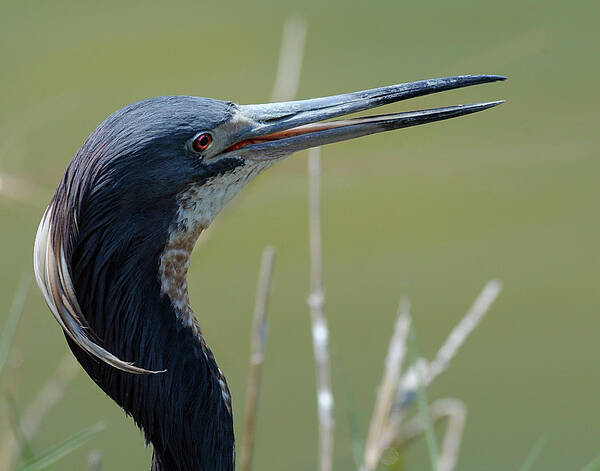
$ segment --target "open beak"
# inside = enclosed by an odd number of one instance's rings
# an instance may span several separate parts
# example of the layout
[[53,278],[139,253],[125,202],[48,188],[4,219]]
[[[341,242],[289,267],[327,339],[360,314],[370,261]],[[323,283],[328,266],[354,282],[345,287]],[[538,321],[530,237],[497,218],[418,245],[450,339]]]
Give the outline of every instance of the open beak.
[[403,128],[470,114],[493,107],[504,101],[500,101],[452,106],[424,110],[330,121],[323,121],[407,99],[453,89],[479,84],[504,80],[506,77],[495,75],[467,75],[418,81],[345,94],[299,101],[254,105],[241,105],[239,110],[244,123],[237,134],[235,143],[219,156],[237,156],[256,161],[272,160],[308,148],[355,138],[371,134]]

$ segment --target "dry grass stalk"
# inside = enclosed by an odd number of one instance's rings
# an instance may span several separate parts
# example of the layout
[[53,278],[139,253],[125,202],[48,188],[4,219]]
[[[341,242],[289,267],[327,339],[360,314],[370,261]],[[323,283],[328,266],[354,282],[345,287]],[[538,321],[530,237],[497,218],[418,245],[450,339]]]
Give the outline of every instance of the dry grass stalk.
[[502,290],[502,283],[497,280],[490,280],[484,287],[467,313],[455,328],[451,332],[442,346],[439,350],[434,360],[430,362],[425,379],[425,385],[429,384],[438,376],[447,369],[451,359],[453,358],[466,339],[487,313],[495,300]]
[[[492,280],[487,283],[466,314],[449,335],[432,362],[420,358],[398,379],[400,364],[392,360],[392,344],[398,341],[397,349],[402,349],[405,355],[407,335],[409,327],[408,308],[406,306],[406,331],[403,336],[396,337],[400,321],[399,315],[386,360],[386,366],[375,407],[368,435],[362,471],[372,471],[377,467],[385,450],[392,446],[399,446],[423,434],[426,428],[420,416],[403,423],[405,412],[416,396],[419,385],[426,387],[438,376],[448,368],[449,364],[469,335],[484,317],[502,289],[502,284],[497,280]],[[457,399],[443,399],[435,402],[429,407],[432,423],[446,417],[449,421],[438,460],[438,469],[442,471],[451,471],[456,466],[466,418],[466,405]],[[395,400],[390,400],[389,385],[397,389]],[[392,406],[386,401],[393,401]]]
[[275,252],[272,247],[266,247],[263,251],[256,296],[251,336],[251,349],[248,381],[246,391],[245,424],[243,446],[241,456],[241,471],[249,471],[251,467],[254,441],[255,423],[258,406],[258,400],[267,333],[267,313],[266,308],[272,280],[272,275]]
[[[466,406],[461,400],[450,398],[436,400],[429,407],[431,422],[435,423],[442,419],[447,418],[448,422],[447,428],[441,445],[440,454],[438,460],[438,471],[452,471],[457,463],[466,420],[467,410]],[[419,416],[417,416],[402,424],[397,423],[389,427],[382,439],[382,445],[384,449],[395,446],[401,446],[423,434],[425,430],[425,425]]]
[[[243,446],[241,456],[241,471],[247,471],[251,469],[254,442],[255,425],[266,338],[266,305],[272,277],[272,269],[275,253],[274,248],[266,247],[263,253],[255,306],[251,342],[251,351],[248,382],[246,396],[246,413]],[[302,59],[306,33],[306,23],[303,18],[289,17],[284,24],[278,67],[272,95],[272,101],[281,101],[292,100],[297,92],[302,64]]]
[[330,471],[332,467],[334,439],[334,424],[333,411],[334,401],[331,386],[331,376],[328,346],[329,332],[324,310],[325,299],[323,281],[320,200],[320,148],[312,148],[309,154],[309,220],[310,242],[311,291],[307,301],[311,311],[312,333],[316,372],[317,399],[319,426],[319,470],[324,471]]
[[278,68],[272,94],[272,101],[276,102],[292,100],[297,93],[302,65],[302,61],[307,27],[304,19],[297,17],[291,17],[286,20],[284,26]]
[[407,299],[402,299],[400,304],[393,334],[390,340],[386,358],[384,371],[378,391],[365,446],[364,460],[361,471],[372,471],[376,468],[386,447],[382,439],[382,435],[387,425],[393,404],[400,374],[400,370],[407,351],[407,339],[411,322],[410,313],[410,305]]
[[457,463],[464,431],[464,427],[466,422],[467,408],[463,402],[457,399],[441,399],[432,404],[430,411],[431,415],[437,414],[441,417],[447,416],[448,420],[448,425],[441,446],[438,465],[438,471],[452,471]]
[[418,378],[422,378],[423,387],[427,387],[433,380],[447,369],[451,360],[456,354],[467,338],[487,313],[502,289],[502,283],[498,280],[490,280],[486,284],[477,298],[464,317],[451,332],[439,350],[434,360],[428,363],[425,359],[420,358],[402,377],[399,383],[393,414],[401,414],[403,409],[410,405],[416,394],[418,386]]

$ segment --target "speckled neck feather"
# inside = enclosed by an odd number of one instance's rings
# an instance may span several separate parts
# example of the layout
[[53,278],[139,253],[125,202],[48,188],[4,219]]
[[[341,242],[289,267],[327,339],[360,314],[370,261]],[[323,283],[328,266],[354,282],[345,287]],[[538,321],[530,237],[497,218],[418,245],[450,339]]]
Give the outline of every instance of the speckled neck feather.
[[[240,189],[260,172],[273,164],[268,162],[247,164],[237,168],[224,177],[213,178],[200,185],[192,185],[179,195],[176,221],[169,227],[169,238],[160,257],[159,272],[161,295],[169,297],[177,317],[184,327],[189,328],[200,344],[205,358],[214,360],[213,354],[206,343],[198,321],[190,307],[187,281],[187,277],[192,251],[202,231],[209,226],[213,219]],[[231,413],[231,397],[225,377],[220,369],[218,369],[218,380],[223,400],[229,412]]]
[[177,199],[177,214],[175,222],[169,227],[169,238],[160,257],[159,274],[161,286],[161,294],[168,296],[176,310],[179,320],[186,326],[190,328],[202,338],[197,321],[190,307],[187,283],[187,275],[192,251],[198,238],[203,230],[207,228],[224,206],[238,193],[240,189],[260,172],[270,166],[272,162],[263,163],[248,163],[235,169],[226,175],[210,179],[200,185],[192,185],[180,194]]

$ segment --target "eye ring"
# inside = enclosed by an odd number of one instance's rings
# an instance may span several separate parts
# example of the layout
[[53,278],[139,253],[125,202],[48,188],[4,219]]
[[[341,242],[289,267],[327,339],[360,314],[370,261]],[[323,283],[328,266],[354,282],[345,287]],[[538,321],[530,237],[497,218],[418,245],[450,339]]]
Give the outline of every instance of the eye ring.
[[206,150],[211,144],[213,139],[210,133],[205,132],[201,132],[194,137],[192,141],[192,149],[196,152],[202,152]]

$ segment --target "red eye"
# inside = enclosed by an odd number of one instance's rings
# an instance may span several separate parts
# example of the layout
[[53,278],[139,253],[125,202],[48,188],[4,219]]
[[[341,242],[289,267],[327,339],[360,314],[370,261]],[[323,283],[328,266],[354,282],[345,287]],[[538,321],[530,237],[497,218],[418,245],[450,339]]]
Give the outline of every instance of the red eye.
[[208,133],[201,133],[194,138],[192,145],[193,149],[197,152],[201,152],[207,149],[210,145],[212,141],[212,136]]

